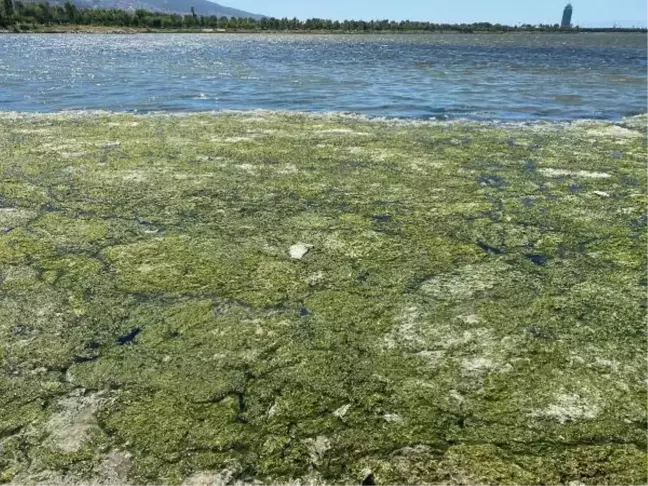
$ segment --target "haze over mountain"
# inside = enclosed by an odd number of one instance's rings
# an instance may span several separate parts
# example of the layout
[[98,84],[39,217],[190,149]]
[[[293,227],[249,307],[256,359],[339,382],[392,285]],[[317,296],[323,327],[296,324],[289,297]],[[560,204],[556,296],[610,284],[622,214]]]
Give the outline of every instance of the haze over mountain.
[[[78,7],[89,8],[114,8],[126,10],[143,9],[156,12],[163,12],[183,14],[189,14],[192,6],[198,15],[210,16],[214,15],[218,16],[252,18],[259,19],[264,16],[229,7],[217,3],[206,0],[72,0]],[[64,3],[65,0],[54,0],[50,3]]]

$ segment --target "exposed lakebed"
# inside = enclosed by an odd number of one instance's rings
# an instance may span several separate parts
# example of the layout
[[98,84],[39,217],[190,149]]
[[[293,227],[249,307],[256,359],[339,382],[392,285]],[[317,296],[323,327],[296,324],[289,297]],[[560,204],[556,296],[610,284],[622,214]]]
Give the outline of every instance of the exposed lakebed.
[[564,124],[426,123],[287,113],[242,113],[222,115],[0,115],[0,439],[0,481],[21,484],[226,484],[238,481],[271,483],[394,484],[643,484],[646,470],[646,214],[646,118]]

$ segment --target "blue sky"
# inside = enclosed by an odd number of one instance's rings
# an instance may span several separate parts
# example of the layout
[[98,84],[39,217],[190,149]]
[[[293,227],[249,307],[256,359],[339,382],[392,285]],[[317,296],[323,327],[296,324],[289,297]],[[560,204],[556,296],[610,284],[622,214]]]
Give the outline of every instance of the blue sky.
[[[509,24],[526,23],[558,23],[567,0],[310,0],[216,0],[225,5],[275,17],[293,17],[304,18],[315,17],[335,19],[379,19],[386,18],[398,20],[407,19],[454,23],[480,21]],[[610,26],[616,23],[621,26],[646,26],[648,13],[646,0],[574,0],[574,23],[581,26]]]

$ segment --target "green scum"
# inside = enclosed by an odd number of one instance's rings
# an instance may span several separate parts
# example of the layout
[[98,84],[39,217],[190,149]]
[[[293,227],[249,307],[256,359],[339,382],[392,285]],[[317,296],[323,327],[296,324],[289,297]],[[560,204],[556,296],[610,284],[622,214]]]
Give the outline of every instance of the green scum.
[[[379,484],[644,484],[646,477],[646,116],[617,122],[578,122],[570,124],[418,123],[345,116],[277,113],[230,113],[175,116],[106,114],[38,115],[4,114],[0,124],[0,482],[22,484],[233,484],[237,482],[299,484],[359,484],[371,473]],[[304,250],[291,256],[295,244]]]

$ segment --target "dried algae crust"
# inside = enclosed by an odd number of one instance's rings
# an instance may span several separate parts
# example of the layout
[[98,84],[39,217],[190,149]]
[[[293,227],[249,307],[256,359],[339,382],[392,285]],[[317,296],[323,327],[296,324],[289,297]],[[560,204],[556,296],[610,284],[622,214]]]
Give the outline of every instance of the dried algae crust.
[[239,483],[358,484],[370,471],[381,484],[646,484],[646,117],[615,124],[598,122],[526,125],[370,121],[362,118],[275,113],[217,115],[1,115],[0,126],[0,481],[18,484],[234,484]]

